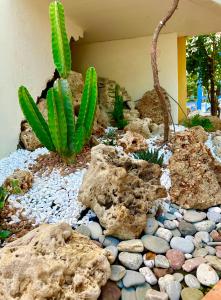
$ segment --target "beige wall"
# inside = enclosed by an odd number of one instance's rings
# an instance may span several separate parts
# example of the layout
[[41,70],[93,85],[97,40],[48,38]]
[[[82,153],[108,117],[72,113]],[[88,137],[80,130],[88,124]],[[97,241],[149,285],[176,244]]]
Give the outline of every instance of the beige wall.
[[[25,85],[30,91],[34,98],[41,94],[42,89],[44,89],[47,81],[52,76],[54,69],[51,53],[50,36],[50,31],[48,15],[48,10],[49,0],[0,0],[0,92],[0,120],[1,124],[0,129],[0,158],[15,150],[17,145],[20,126],[20,122],[22,119],[22,114],[18,103],[17,92],[19,85]],[[67,21],[69,33],[77,38],[83,35],[82,30],[68,19]]]
[[[76,45],[74,64],[75,70],[84,73],[87,67],[91,65],[95,66],[99,75],[115,80],[121,85],[125,87],[134,100],[138,100],[146,91],[153,88],[152,72],[151,69],[150,58],[151,36],[138,38],[94,43],[88,44]],[[177,35],[174,33],[161,35],[159,43],[159,73],[162,86],[176,99],[178,98],[177,46]],[[178,112],[177,106],[172,102],[172,110],[174,122],[177,122]]]

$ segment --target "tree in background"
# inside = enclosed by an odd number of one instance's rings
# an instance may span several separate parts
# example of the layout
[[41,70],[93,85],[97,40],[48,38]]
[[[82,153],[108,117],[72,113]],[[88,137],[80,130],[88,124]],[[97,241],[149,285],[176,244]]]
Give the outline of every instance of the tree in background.
[[220,116],[220,111],[218,103],[218,96],[220,95],[221,87],[221,33],[214,34],[197,36],[188,39],[187,44],[187,71],[191,79],[192,78],[197,78],[200,80],[208,95],[208,99],[211,104],[211,115],[216,116]]

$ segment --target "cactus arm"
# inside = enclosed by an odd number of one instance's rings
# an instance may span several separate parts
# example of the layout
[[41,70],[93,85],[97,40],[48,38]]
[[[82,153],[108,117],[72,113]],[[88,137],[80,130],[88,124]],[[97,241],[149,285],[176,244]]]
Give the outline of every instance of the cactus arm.
[[69,84],[67,80],[60,80],[61,86],[61,91],[63,96],[64,108],[65,115],[67,126],[67,145],[68,151],[70,155],[74,153],[75,149],[75,122],[73,108],[73,99],[70,88],[69,89]]
[[52,39],[52,51],[55,65],[61,77],[66,78],[67,78],[70,72],[71,68],[71,55],[70,48],[67,35],[66,32],[65,21],[64,10],[63,6],[60,2],[56,0],[50,4],[49,11],[50,21],[51,25]]
[[48,110],[48,120],[49,128],[52,138],[52,139],[57,151],[62,155],[66,155],[65,154],[67,150],[67,126],[64,107],[64,97],[62,87],[62,80],[57,80],[55,83],[53,88],[49,89],[47,96]]
[[84,146],[85,142],[85,131],[84,127],[80,127],[76,130],[75,141],[75,150],[76,154],[79,154],[82,150]]
[[34,101],[27,89],[23,86],[22,85],[19,89],[18,93],[20,106],[22,110],[25,117],[32,128],[37,137],[44,146],[51,151],[55,150],[54,144],[53,144],[48,126],[46,122]]
[[88,139],[90,135],[91,128],[93,124],[95,112],[96,112],[97,96],[97,77],[96,72],[94,68],[90,68],[87,70],[84,88],[81,102],[80,109],[76,126],[77,130],[81,127],[85,127],[85,139]]

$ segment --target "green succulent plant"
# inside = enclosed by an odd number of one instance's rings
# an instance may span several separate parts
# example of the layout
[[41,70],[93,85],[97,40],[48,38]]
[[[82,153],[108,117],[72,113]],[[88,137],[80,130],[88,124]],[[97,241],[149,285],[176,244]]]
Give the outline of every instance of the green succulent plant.
[[74,162],[77,154],[81,152],[85,144],[89,139],[91,135],[97,103],[97,77],[96,70],[92,67],[87,70],[84,88],[77,122],[75,122],[73,106],[73,101],[71,91],[67,79],[71,70],[71,54],[67,35],[65,25],[64,8],[60,1],[56,0],[51,3],[49,9],[52,37],[52,50],[54,62],[61,78],[56,80],[53,87],[48,90],[47,96],[48,118],[48,123],[47,123],[27,89],[23,85],[19,89],[19,102],[24,115],[41,143],[49,150],[58,152],[61,157],[68,163]]
[[119,85],[116,85],[114,92],[114,96],[113,96],[115,100],[114,105],[114,109],[112,113],[112,117],[114,121],[114,125],[120,130],[125,128],[124,127],[129,123],[127,122],[129,121],[125,120],[123,112],[123,98],[121,94],[120,93],[120,89]]
[[209,132],[214,131],[214,127],[211,121],[207,118],[203,117],[198,114],[190,118],[184,120],[183,123],[184,126],[189,128],[197,126],[201,126],[203,127],[205,131]]
[[134,158],[139,159],[141,159],[147,161],[151,163],[157,164],[161,166],[163,165],[164,156],[162,153],[160,156],[159,151],[160,150],[155,149],[153,150],[139,151],[133,154]]

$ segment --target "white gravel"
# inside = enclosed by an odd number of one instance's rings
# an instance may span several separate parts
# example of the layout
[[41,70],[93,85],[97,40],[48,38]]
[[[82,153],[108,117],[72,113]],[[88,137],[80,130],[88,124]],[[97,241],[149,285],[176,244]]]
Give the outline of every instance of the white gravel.
[[209,134],[208,138],[205,144],[210,150],[212,155],[215,159],[221,163],[221,159],[220,156],[217,155],[215,149],[216,148],[214,144],[213,143],[212,138],[212,134]]

